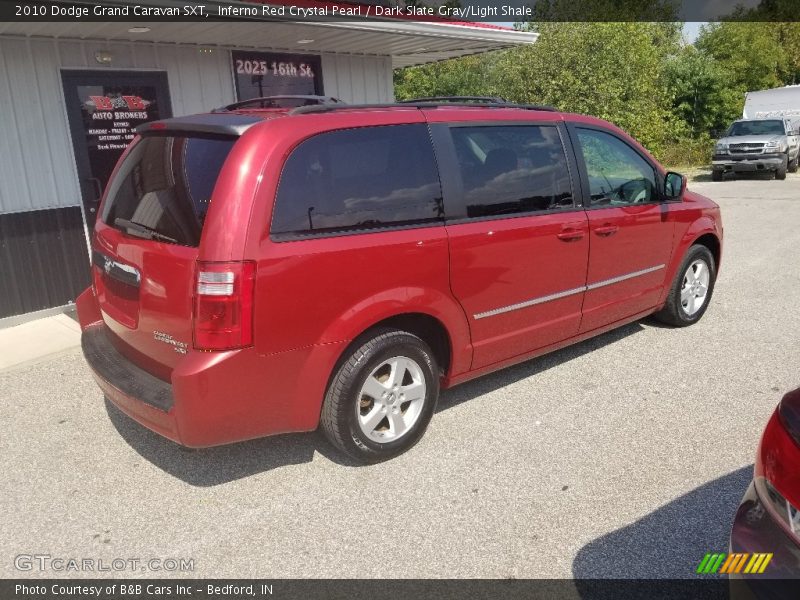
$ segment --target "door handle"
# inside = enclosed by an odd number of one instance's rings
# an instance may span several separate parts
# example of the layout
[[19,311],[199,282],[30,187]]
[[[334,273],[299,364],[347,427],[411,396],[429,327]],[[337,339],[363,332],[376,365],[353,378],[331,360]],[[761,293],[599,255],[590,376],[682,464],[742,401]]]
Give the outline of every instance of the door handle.
[[595,228],[594,232],[600,236],[606,237],[610,236],[614,234],[618,231],[619,227],[615,225],[607,224],[600,227]]
[[557,236],[560,240],[568,242],[571,241],[575,241],[583,238],[585,234],[585,230],[571,227],[565,227]]

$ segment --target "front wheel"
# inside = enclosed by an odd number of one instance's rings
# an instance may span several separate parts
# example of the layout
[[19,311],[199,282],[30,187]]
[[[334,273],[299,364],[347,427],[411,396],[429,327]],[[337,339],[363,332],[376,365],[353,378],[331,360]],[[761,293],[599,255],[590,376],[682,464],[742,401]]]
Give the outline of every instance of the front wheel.
[[788,162],[788,172],[793,173],[797,172],[798,168],[798,161],[800,157],[794,157],[796,158]]
[[775,173],[775,180],[786,180],[787,169],[789,161],[787,156],[782,164],[776,168]]
[[670,288],[665,307],[654,316],[660,321],[678,327],[684,327],[695,323],[700,320],[707,308],[713,292],[716,276],[716,267],[713,255],[707,247],[698,244],[690,247],[685,256]]
[[434,356],[428,345],[419,337],[404,331],[387,329],[378,331],[362,343],[357,343],[335,374],[326,393],[320,421],[323,432],[331,443],[345,453],[361,462],[372,463],[392,458],[406,451],[419,441],[431,420],[439,395],[438,367]]

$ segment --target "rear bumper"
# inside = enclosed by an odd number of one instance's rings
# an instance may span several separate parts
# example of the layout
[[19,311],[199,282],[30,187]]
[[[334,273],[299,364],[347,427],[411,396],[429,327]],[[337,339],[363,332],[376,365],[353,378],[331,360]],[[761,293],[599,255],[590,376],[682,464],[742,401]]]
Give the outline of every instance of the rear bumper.
[[793,540],[760,499],[752,482],[746,492],[737,511],[732,529],[730,541],[731,553],[772,553],[773,557],[762,575],[740,575],[745,578],[756,580],[768,578],[800,578],[800,546]]
[[123,356],[114,346],[108,336],[106,327],[101,324],[86,328],[82,333],[81,343],[84,356],[98,379],[107,382],[114,382],[114,389],[126,396],[137,398],[146,404],[163,412],[169,412],[174,403],[172,386],[138,367]]
[[725,155],[714,155],[712,162],[712,167],[714,170],[727,171],[744,171],[775,170],[785,164],[785,154],[776,153],[745,157]]
[[92,289],[87,289],[76,301],[82,329],[83,351],[95,379],[107,398],[125,414],[157,433],[187,447],[209,447],[288,432],[310,431],[317,427],[328,374],[342,349],[341,344],[328,344],[268,355],[258,354],[255,348],[218,352],[189,351],[173,369],[167,382],[136,366],[113,342],[99,310]]
[[126,414],[156,432],[178,443],[182,443],[174,409],[174,397],[172,385],[159,379],[133,364],[115,348],[108,337],[105,325],[101,322],[83,329],[81,340],[82,350],[95,379],[107,398]]

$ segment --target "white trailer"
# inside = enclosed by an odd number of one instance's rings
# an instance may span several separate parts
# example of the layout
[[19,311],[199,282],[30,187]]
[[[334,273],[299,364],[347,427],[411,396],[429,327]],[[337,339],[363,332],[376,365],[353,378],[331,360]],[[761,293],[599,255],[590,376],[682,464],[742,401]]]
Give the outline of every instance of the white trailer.
[[800,85],[793,85],[783,87],[746,93],[743,114],[743,119],[754,119],[781,118],[791,120],[794,129],[800,126]]

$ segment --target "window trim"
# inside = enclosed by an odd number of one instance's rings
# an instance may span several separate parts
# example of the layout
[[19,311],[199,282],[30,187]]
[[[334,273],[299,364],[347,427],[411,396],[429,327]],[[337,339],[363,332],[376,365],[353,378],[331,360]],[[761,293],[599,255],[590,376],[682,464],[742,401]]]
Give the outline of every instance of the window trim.
[[429,125],[424,122],[373,124],[367,125],[343,127],[316,132],[300,140],[289,149],[283,157],[278,180],[272,202],[272,208],[268,228],[268,237],[272,242],[279,243],[294,241],[303,241],[312,239],[337,237],[413,229],[440,227],[445,225],[445,215],[437,218],[414,222],[406,222],[399,224],[390,224],[365,228],[358,228],[352,227],[325,231],[281,232],[277,233],[273,231],[273,226],[277,205],[286,165],[295,152],[305,143],[320,136],[347,131],[406,126],[423,126],[427,131],[427,139],[434,159],[433,164],[439,184],[440,194],[436,199],[441,212],[445,213],[445,206],[443,200],[443,189],[441,173],[435,147],[432,139]]
[[438,221],[427,223],[416,223],[397,225],[388,225],[380,227],[352,229],[346,229],[333,231],[307,232],[309,233],[291,232],[274,234],[270,233],[269,239],[274,243],[282,243],[296,241],[303,241],[359,235],[376,234],[408,230],[438,228],[444,227],[445,223],[443,219]]
[[[579,172],[575,158],[570,150],[571,144],[563,121],[549,120],[514,120],[504,121],[493,120],[442,122],[433,123],[429,126],[437,158],[443,166],[440,170],[440,178],[444,203],[444,220],[446,225],[502,220],[582,211],[582,184],[576,176]],[[567,169],[573,206],[546,210],[535,210],[503,215],[490,215],[479,217],[467,217],[460,168],[450,130],[457,128],[526,127],[555,127],[559,135]]]
[[[589,211],[613,208],[624,208],[632,206],[648,206],[664,204],[663,178],[660,166],[640,151],[617,133],[609,128],[594,124],[588,124],[572,121],[567,121],[566,126],[567,132],[570,138],[578,166],[583,189],[582,203],[585,211]],[[649,203],[629,204],[621,206],[606,205],[592,206],[588,170],[578,136],[578,129],[592,130],[607,134],[624,144],[653,169],[655,185],[655,196]]]

